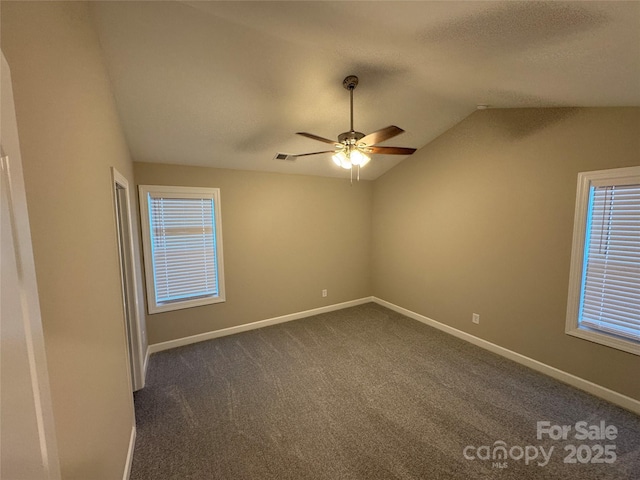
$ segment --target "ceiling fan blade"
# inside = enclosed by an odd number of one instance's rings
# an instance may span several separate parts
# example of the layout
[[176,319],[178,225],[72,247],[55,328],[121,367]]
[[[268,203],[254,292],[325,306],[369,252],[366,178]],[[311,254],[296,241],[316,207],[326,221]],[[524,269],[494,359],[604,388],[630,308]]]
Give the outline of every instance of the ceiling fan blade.
[[369,153],[378,154],[403,155],[409,155],[413,154],[416,150],[415,148],[402,147],[372,146],[370,147],[365,147],[365,151]]
[[368,145],[374,145],[394,137],[404,132],[404,130],[396,126],[392,125],[369,134],[365,136],[357,142],[357,145],[365,144]]
[[296,154],[292,156],[298,157],[314,155],[329,153],[333,153],[332,154],[337,152],[337,150],[329,150],[327,151],[312,152],[310,153]]
[[308,138],[326,143],[336,145],[340,145],[336,141],[328,139],[312,134],[305,132],[296,132],[297,134]]

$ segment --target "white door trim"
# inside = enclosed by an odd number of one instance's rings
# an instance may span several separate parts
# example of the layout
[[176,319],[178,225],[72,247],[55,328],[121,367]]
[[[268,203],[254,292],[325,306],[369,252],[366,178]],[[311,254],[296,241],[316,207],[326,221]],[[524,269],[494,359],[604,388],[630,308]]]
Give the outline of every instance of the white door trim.
[[[145,354],[143,350],[142,333],[139,312],[139,301],[137,289],[137,279],[136,275],[130,204],[130,193],[128,181],[116,168],[111,168],[114,199],[114,207],[117,237],[121,270],[126,279],[123,285],[123,306],[128,312],[124,310],[127,345],[131,363],[132,387],[134,391],[143,388],[145,383],[144,368]],[[118,190],[123,190],[122,227],[124,231],[120,232],[120,223],[118,219]],[[125,243],[121,245],[121,233]],[[120,251],[124,254],[125,258],[121,258]],[[128,302],[124,298],[126,294]],[[131,346],[129,349],[129,341]]]

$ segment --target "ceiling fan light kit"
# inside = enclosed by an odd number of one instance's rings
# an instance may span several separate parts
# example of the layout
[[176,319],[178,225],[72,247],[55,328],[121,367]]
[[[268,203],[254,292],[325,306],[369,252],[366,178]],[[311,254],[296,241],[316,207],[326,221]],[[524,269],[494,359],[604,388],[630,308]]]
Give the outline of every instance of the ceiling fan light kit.
[[413,148],[378,146],[376,144],[394,137],[404,132],[401,128],[392,125],[367,135],[361,132],[355,131],[353,125],[353,92],[358,84],[358,76],[350,75],[343,80],[343,85],[350,93],[350,130],[338,135],[338,142],[305,132],[297,132],[297,134],[314,140],[334,145],[334,150],[292,155],[296,157],[328,153],[333,153],[332,160],[338,166],[351,171],[351,177],[353,180],[353,168],[356,167],[359,181],[359,170],[370,162],[370,154],[410,155],[417,150]]
[[335,164],[345,169],[350,169],[356,166],[359,168],[363,167],[370,161],[370,157],[369,157],[360,151],[356,149],[352,149],[347,153],[343,150],[333,155],[332,159]]

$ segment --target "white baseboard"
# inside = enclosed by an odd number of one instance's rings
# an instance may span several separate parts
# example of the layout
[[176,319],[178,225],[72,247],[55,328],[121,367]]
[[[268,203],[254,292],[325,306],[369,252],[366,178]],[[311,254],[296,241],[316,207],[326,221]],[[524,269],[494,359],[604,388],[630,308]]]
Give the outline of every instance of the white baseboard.
[[146,381],[146,376],[149,358],[150,356],[150,347],[148,344],[146,349],[144,361],[143,366],[143,377]]
[[640,401],[634,399],[584,379],[505,348],[444,324],[376,297],[371,297],[374,302],[408,317],[447,333],[480,347],[540,372],[565,383],[587,392],[640,415]]
[[133,424],[131,432],[130,439],[123,477],[123,480],[129,480],[130,476],[133,458],[134,450],[135,446],[136,432],[135,419]]
[[372,302],[374,297],[363,298],[332,305],[263,320],[195,335],[150,345],[147,350],[149,354],[169,349],[225,336],[277,324],[291,321],[311,316],[329,312]]

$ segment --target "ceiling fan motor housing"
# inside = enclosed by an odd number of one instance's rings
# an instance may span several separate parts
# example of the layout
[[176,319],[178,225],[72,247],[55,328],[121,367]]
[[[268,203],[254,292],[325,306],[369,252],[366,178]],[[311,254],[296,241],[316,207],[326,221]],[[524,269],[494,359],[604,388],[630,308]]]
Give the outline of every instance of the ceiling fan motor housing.
[[354,144],[365,136],[362,132],[350,131],[341,133],[338,137],[338,141],[343,144]]

